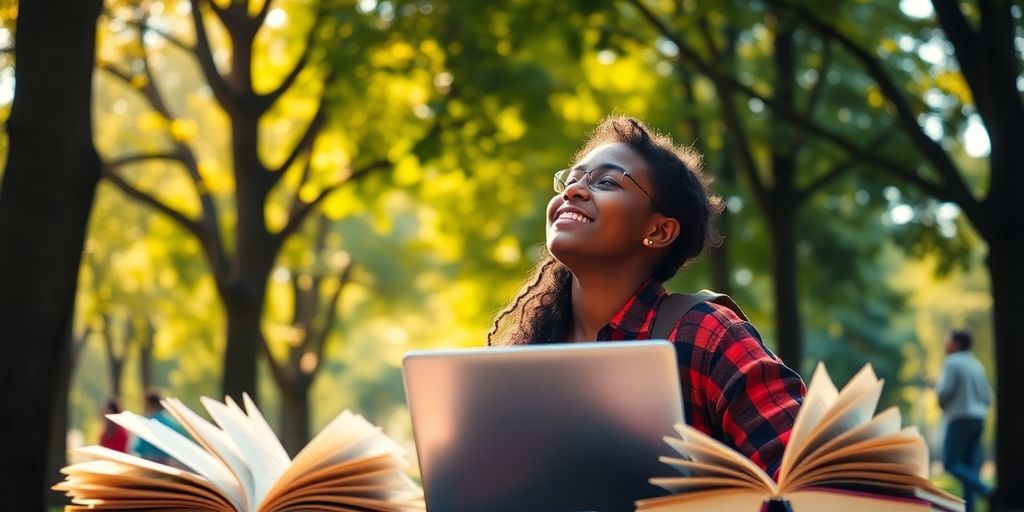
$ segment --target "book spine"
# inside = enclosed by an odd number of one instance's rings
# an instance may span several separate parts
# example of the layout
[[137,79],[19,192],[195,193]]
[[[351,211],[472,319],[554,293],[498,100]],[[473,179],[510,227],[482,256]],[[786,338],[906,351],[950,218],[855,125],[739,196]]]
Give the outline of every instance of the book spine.
[[784,499],[776,497],[765,501],[762,503],[761,512],[793,512],[790,503]]

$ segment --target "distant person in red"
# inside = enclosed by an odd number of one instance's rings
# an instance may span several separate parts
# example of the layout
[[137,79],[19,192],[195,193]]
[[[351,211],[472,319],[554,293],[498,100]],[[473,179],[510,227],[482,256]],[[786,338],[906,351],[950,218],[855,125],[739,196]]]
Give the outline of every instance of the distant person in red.
[[116,414],[122,411],[116,398],[108,398],[105,402],[103,408],[104,428],[100,438],[100,445],[114,450],[128,453],[129,435],[125,429],[106,418],[106,414]]

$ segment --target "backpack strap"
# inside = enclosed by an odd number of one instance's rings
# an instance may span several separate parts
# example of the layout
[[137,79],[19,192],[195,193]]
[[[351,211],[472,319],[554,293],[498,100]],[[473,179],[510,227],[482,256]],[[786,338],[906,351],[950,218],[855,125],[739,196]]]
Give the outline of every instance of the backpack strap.
[[728,308],[734,312],[740,319],[747,321],[747,318],[738,305],[728,295],[717,293],[706,289],[693,294],[669,294],[663,298],[656,311],[650,339],[667,339],[673,328],[679,319],[700,303],[707,302],[712,302]]

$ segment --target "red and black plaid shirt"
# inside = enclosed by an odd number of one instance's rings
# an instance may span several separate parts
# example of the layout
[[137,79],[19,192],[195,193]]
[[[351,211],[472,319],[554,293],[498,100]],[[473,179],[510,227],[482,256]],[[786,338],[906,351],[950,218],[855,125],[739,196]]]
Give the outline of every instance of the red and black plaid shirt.
[[[731,310],[717,304],[705,302],[697,305],[681,318],[670,331],[669,340],[675,343],[685,419],[691,425],[738,450],[772,475],[776,475],[799,408],[805,393],[805,386],[799,375],[789,368],[766,347],[751,324],[742,320]],[[657,308],[667,291],[657,282],[649,279],[598,333],[597,340],[602,341],[650,339]]]

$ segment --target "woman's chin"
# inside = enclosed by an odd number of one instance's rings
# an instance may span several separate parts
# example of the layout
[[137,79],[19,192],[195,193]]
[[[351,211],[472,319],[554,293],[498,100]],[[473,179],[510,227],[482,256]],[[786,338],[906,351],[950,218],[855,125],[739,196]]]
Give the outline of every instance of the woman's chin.
[[567,233],[555,233],[549,232],[546,243],[548,251],[560,262],[565,263],[576,255],[581,255],[584,251],[584,241],[577,237]]

